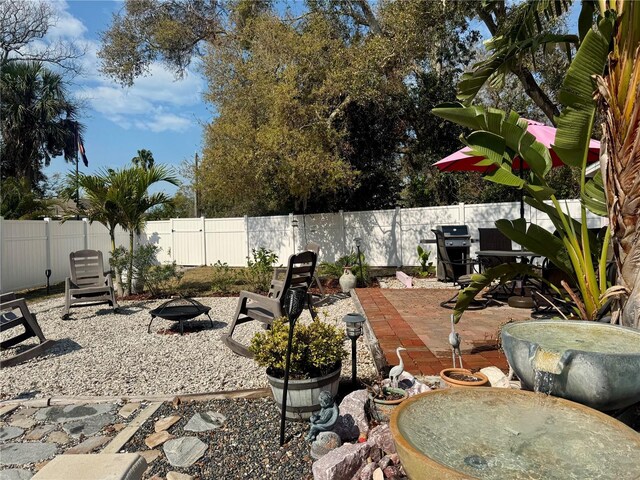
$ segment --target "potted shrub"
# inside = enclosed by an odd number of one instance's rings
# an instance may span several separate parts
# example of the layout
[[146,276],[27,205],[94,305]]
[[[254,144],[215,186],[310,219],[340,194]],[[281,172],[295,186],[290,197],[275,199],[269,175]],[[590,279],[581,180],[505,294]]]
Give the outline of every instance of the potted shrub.
[[[345,335],[344,330],[316,319],[307,324],[299,323],[295,324],[291,356],[291,363],[287,399],[287,418],[291,420],[308,420],[313,412],[321,409],[319,402],[319,393],[324,390],[330,391],[334,398],[337,393],[341,368],[341,362],[347,353],[344,347]],[[259,366],[267,367],[267,376],[276,402],[281,406],[284,381],[285,356],[289,329],[289,324],[283,317],[274,321],[269,330],[256,333],[251,342],[250,350]]]

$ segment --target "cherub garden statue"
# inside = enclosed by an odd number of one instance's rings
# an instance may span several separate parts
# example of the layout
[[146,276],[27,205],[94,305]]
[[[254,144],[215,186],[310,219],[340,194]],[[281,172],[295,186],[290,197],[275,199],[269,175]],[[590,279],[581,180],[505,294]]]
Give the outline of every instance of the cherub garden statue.
[[339,408],[336,404],[330,392],[326,391],[321,391],[319,395],[319,401],[321,408],[320,413],[314,413],[310,418],[311,427],[309,432],[306,437],[307,442],[315,440],[319,432],[330,431],[338,419],[339,415]]

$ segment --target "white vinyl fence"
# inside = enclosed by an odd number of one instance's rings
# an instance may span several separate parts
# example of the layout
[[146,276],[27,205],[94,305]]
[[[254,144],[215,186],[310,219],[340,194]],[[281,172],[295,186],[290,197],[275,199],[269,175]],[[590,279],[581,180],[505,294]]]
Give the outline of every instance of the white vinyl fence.
[[[359,212],[349,212],[263,217],[248,217],[215,219],[195,218],[148,222],[138,242],[157,244],[161,249],[157,259],[162,262],[174,262],[183,266],[211,265],[218,261],[233,266],[245,266],[252,250],[264,247],[276,253],[281,263],[285,263],[289,255],[302,249],[307,242],[313,241],[321,246],[319,261],[333,261],[355,249],[354,238],[362,237],[362,249],[369,264],[373,266],[418,266],[416,247],[422,240],[435,238],[430,230],[439,225],[466,224],[469,228],[472,239],[478,239],[478,228],[493,227],[495,220],[502,218],[519,218],[519,202],[509,203],[447,206]],[[106,229],[101,224],[80,221],[56,222],[0,220],[0,236],[3,244],[0,255],[1,275],[0,292],[45,285],[46,281],[44,272],[48,268],[52,269],[51,283],[61,281],[68,275],[68,256],[70,252],[87,247],[102,250],[106,262],[108,258],[109,240]],[[525,205],[525,219],[553,231],[553,226],[547,216]],[[606,224],[606,219],[588,213],[588,227],[598,228]],[[576,199],[566,202],[573,217],[579,218],[580,206]],[[127,244],[127,233],[119,231],[116,238],[119,244]],[[431,258],[435,261],[435,245],[422,245],[434,252]],[[472,243],[471,254],[475,253],[478,245]]]

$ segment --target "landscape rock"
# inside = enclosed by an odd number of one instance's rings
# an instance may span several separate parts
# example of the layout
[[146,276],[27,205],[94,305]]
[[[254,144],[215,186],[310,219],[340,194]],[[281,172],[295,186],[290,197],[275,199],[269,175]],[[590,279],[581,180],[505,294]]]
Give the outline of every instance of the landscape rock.
[[193,480],[194,478],[193,476],[186,474],[173,471],[169,471],[167,474],[166,480]]
[[388,424],[382,424],[371,430],[367,443],[372,447],[377,446],[384,452],[388,454],[392,453],[396,453],[396,449],[390,429]]
[[226,417],[222,414],[218,412],[208,411],[207,413],[200,412],[193,415],[184,428],[185,431],[196,432],[201,432],[213,430],[219,428],[226,421]]
[[0,445],[0,465],[23,465],[42,461],[51,457],[55,454],[57,449],[55,445],[48,443],[9,443]]
[[127,418],[140,407],[140,403],[138,402],[131,402],[126,404],[119,410],[118,415],[119,415],[124,418]]
[[378,467],[378,468],[375,469],[373,473],[373,480],[384,480],[384,474],[382,469]]
[[362,467],[362,468],[359,473],[358,480],[372,480],[374,470],[376,470],[377,466],[373,463],[369,463]]
[[162,418],[155,423],[154,428],[155,432],[160,432],[164,430],[168,430],[168,429],[182,418],[179,414],[166,417]]
[[483,368],[479,371],[484,374],[488,377],[491,387],[500,388],[511,388],[510,383],[508,377],[498,367],[492,366],[490,367]]
[[383,470],[384,476],[385,478],[392,479],[398,478],[401,475],[399,467],[395,466],[388,466]]
[[16,438],[20,436],[24,433],[24,429],[13,426],[2,426],[0,429],[0,441],[4,441],[9,440]]
[[339,435],[334,432],[320,432],[317,437],[315,441],[311,444],[311,457],[317,460],[328,453],[328,452],[341,446],[342,442]]
[[148,436],[145,440],[145,444],[151,449],[152,449],[170,440],[175,438],[175,436],[171,434],[166,431],[161,431],[152,434]]
[[90,437],[81,443],[76,446],[69,449],[65,451],[65,454],[86,454],[90,453],[95,450],[104,445],[111,439],[106,436],[93,436],[95,437]]
[[370,447],[369,443],[358,443],[354,444],[345,444],[338,448],[329,452],[320,459],[313,463],[312,468],[314,480],[351,480],[355,473],[357,472],[369,453]]
[[365,405],[368,399],[368,392],[365,390],[357,390],[345,396],[339,406],[340,415],[332,430],[337,433],[344,442],[357,440],[361,436],[366,438],[369,430],[368,422],[365,411]]
[[29,418],[40,409],[32,407],[26,407],[17,411],[12,415],[11,420],[16,420],[22,418]]
[[138,451],[140,452],[136,452],[143,457],[147,463],[149,465],[158,458],[161,454],[160,450],[154,449],[150,449],[152,450]]
[[369,457],[373,463],[378,463],[381,459],[383,455],[382,450],[377,446],[372,446],[371,450],[370,451]]
[[11,469],[7,470],[0,470],[0,480],[28,480],[33,477],[33,473],[27,470],[21,469]]
[[208,446],[196,437],[182,437],[168,441],[163,445],[163,449],[169,463],[174,467],[185,468],[190,466],[203,456],[206,451]]
[[47,437],[47,441],[63,445],[69,443],[70,439],[70,438],[65,432],[61,431],[54,431]]
[[78,405],[56,406],[39,409],[35,416],[35,420],[59,423],[82,420],[95,416],[112,412],[115,408],[115,404],[103,403],[104,404],[84,405]]
[[93,416],[89,416],[77,421],[63,423],[62,427],[64,431],[73,437],[78,439],[81,435],[88,436],[93,435],[101,431],[105,426],[114,422],[115,418],[112,414],[105,413]]
[[26,435],[25,435],[24,439],[30,441],[37,441],[42,439],[46,435],[55,429],[56,427],[55,425],[45,424],[34,429]]

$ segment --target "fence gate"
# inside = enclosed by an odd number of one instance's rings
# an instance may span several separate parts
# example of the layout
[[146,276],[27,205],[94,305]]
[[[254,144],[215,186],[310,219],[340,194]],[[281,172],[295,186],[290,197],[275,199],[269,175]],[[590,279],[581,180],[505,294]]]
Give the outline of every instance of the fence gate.
[[204,227],[205,223],[203,218],[195,219],[171,219],[172,243],[172,257],[178,265],[193,266],[206,265],[205,246],[204,240],[205,236]]

